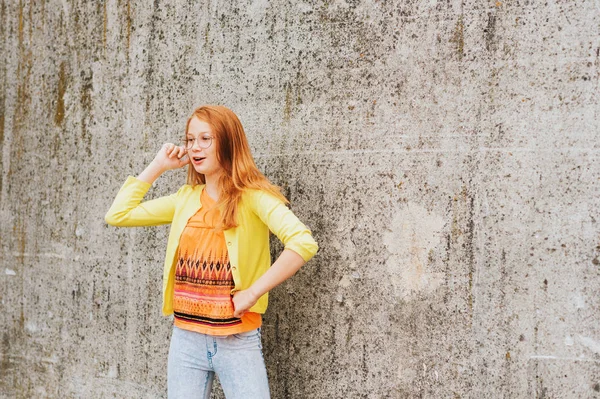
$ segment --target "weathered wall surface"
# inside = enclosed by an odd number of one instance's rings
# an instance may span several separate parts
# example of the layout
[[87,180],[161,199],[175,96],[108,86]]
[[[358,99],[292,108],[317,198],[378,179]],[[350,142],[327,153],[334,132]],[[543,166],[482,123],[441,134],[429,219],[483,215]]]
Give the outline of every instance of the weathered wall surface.
[[[119,229],[105,225],[103,216],[126,176],[140,173],[163,142],[179,139],[191,109],[203,103],[226,104],[240,116],[261,169],[285,190],[296,213],[314,230],[321,252],[292,279],[273,291],[264,327],[265,354],[274,398],[587,398],[600,396],[600,97],[600,4],[596,1],[356,1],[310,2],[224,1],[184,2],[108,0],[104,2],[3,0],[0,10],[0,332],[0,396],[8,398],[166,398],[166,364],[171,320],[160,316],[160,282],[168,227]],[[185,181],[183,170],[161,176],[146,198],[169,194]]]

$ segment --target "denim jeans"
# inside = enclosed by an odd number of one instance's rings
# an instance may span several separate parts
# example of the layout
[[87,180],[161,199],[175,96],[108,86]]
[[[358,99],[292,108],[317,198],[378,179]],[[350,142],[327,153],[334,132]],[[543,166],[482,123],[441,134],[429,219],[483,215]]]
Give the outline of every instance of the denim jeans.
[[262,353],[261,334],[260,328],[247,332],[225,336],[212,336],[186,330],[173,326],[168,358],[167,376],[168,394],[168,399],[209,399],[215,372],[218,377],[227,399],[269,399],[270,395],[265,364]]

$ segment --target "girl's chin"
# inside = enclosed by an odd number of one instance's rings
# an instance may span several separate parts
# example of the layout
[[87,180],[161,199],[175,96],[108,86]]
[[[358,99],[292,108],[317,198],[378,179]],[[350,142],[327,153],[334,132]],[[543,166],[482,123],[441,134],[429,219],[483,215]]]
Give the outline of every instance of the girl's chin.
[[217,171],[211,170],[201,166],[203,165],[193,165],[196,172],[206,176],[209,175],[217,174],[219,172]]

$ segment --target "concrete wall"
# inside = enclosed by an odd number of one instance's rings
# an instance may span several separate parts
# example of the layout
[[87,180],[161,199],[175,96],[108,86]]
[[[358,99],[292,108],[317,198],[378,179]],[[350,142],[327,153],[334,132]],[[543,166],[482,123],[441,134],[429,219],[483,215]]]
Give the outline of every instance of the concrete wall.
[[[1,328],[0,397],[12,398],[166,398],[166,366],[171,320],[160,315],[161,275],[168,228],[119,229],[105,225],[103,217],[125,177],[140,173],[163,142],[178,139],[193,107],[206,103],[226,104],[240,116],[261,169],[288,194],[295,212],[312,228],[322,250],[295,277],[273,291],[264,326],[264,344],[273,398],[587,398],[600,396],[600,95],[600,3],[596,1],[512,1],[438,0],[297,2],[231,1],[34,1],[2,0],[0,11],[0,324]],[[185,182],[184,170],[161,176],[146,198],[169,194]]]

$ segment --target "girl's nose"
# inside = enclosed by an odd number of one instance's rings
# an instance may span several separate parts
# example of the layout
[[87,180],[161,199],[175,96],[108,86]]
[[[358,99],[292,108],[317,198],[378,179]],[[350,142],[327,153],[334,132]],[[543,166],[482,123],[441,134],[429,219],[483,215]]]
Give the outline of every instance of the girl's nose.
[[201,151],[202,149],[202,148],[199,143],[198,139],[195,139],[191,148],[192,150],[197,151]]

